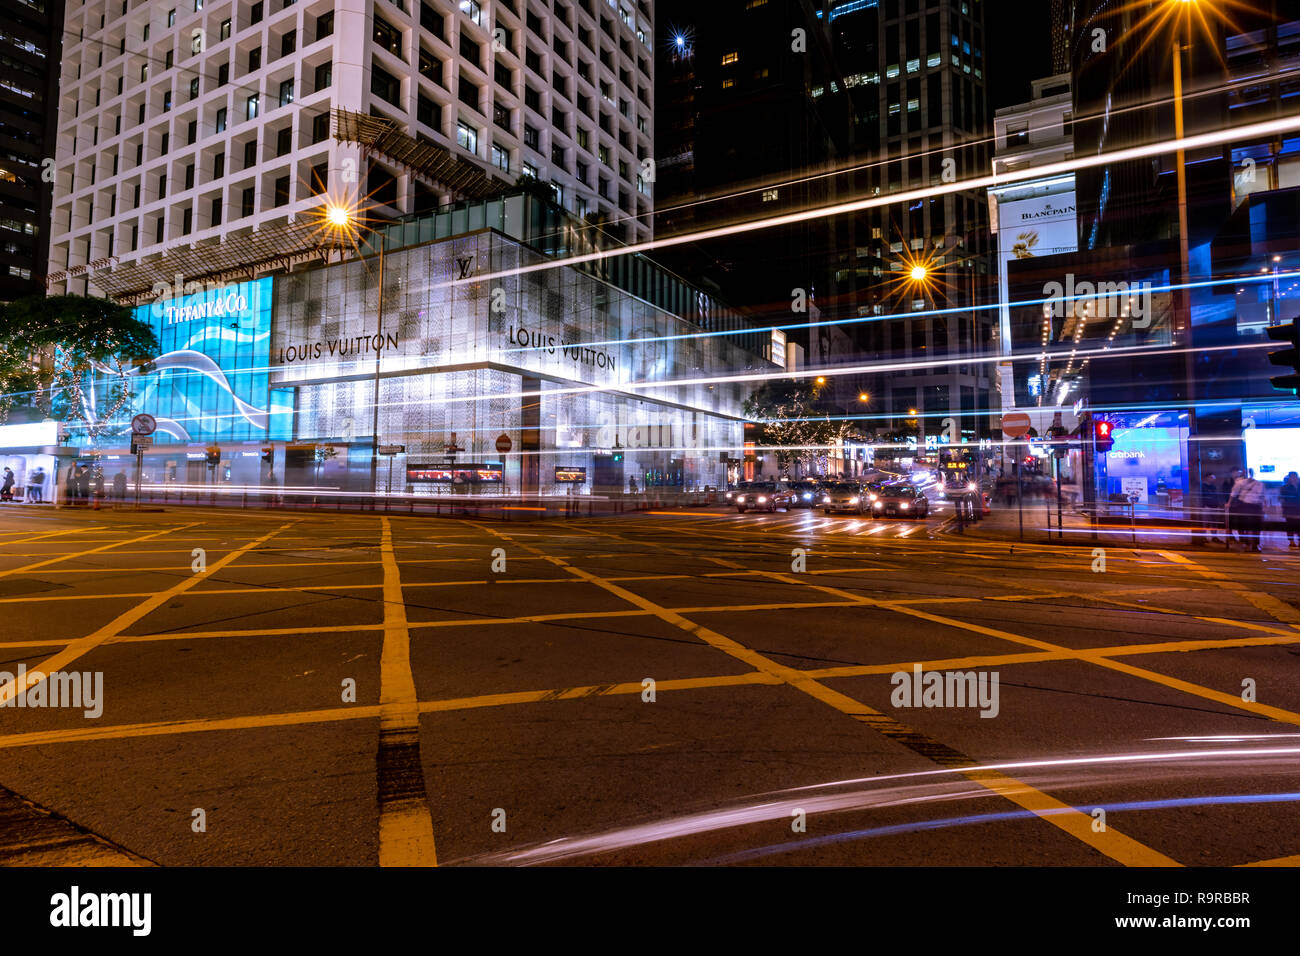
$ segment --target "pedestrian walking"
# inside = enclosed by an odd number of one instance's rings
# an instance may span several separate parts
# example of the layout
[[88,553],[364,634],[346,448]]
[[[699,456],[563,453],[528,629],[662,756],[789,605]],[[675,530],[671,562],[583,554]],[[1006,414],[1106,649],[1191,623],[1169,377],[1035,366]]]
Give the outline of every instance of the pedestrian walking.
[[1235,502],[1238,519],[1237,524],[1240,535],[1239,539],[1250,551],[1261,552],[1260,537],[1262,526],[1265,486],[1255,478],[1252,469],[1235,483],[1231,492],[1230,505]]
[[5,466],[3,470],[3,480],[0,484],[0,501],[13,501],[13,488],[16,480],[13,470]]
[[1300,549],[1300,475],[1296,471],[1292,471],[1287,474],[1279,494],[1285,531],[1290,549]]
[[78,501],[84,504],[89,502],[91,474],[90,470],[88,466],[81,466],[77,468],[76,491]]
[[113,496],[116,500],[125,501],[127,494],[127,478],[124,471],[119,470],[115,475],[112,482]]
[[42,468],[39,466],[29,475],[27,487],[27,501],[35,503],[43,503],[43,488],[46,476]]

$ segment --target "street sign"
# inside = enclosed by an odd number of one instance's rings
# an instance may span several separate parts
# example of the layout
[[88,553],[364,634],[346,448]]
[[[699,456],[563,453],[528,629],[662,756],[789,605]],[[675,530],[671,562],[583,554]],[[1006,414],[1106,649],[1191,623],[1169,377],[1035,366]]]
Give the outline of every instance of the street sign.
[[497,437],[495,445],[497,451],[502,454],[510,452],[512,445],[512,441],[508,435],[504,432]]
[[156,430],[157,424],[154,417],[146,413],[142,413],[134,416],[132,420],[131,426],[133,434],[139,436],[151,436]]
[[137,434],[133,436],[132,443],[137,449],[140,449],[152,447],[154,440],[153,434]]
[[1013,440],[1024,436],[1031,430],[1032,422],[1028,414],[1016,411],[1003,414],[1001,421],[1001,429],[1005,437]]
[[378,454],[382,456],[394,456],[405,452],[405,446],[397,444],[390,444],[388,445],[382,445],[378,446]]

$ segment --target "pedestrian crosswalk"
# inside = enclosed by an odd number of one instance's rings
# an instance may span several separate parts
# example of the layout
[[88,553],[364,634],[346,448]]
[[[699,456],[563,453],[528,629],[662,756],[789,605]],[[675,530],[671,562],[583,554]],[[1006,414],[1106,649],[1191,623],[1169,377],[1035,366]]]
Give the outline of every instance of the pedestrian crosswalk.
[[828,536],[895,538],[936,538],[943,517],[932,514],[924,519],[875,518],[850,514],[826,516],[820,510],[800,509],[770,513],[740,513],[729,509],[706,515],[698,511],[689,512],[655,511],[645,513],[644,518],[672,524],[680,523],[693,531],[776,533],[811,533]]

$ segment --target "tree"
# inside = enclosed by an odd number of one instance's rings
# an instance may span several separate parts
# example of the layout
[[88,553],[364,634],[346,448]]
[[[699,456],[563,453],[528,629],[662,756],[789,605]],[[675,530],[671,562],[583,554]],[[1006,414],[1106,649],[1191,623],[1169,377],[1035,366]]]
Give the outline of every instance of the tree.
[[832,419],[828,412],[816,407],[823,387],[819,384],[780,379],[766,382],[743,403],[746,415],[758,425],[759,444],[775,448],[779,465],[784,471],[793,461],[802,464],[810,469],[837,444],[855,436],[856,429],[851,422]]
[[[30,406],[57,420],[81,422],[93,438],[108,428],[114,415],[132,398],[125,373],[133,361],[155,357],[159,344],[150,326],[136,318],[130,308],[103,298],[71,295],[51,296],[33,295],[0,306],[0,421],[4,421],[13,407]],[[96,372],[109,376],[110,383],[103,404],[87,403],[86,397]]]

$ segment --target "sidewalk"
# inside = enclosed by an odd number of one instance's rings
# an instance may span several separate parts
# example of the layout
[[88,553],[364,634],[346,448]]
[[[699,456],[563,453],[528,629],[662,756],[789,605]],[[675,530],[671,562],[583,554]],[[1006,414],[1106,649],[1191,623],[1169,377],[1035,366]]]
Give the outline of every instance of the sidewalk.
[[[1023,540],[1028,543],[1046,543],[1085,547],[1119,547],[1193,549],[1226,551],[1222,527],[1212,532],[1218,541],[1208,541],[1203,528],[1175,524],[1151,523],[1152,518],[1139,513],[1132,525],[1127,521],[1112,520],[1093,525],[1091,517],[1066,504],[1061,511],[1062,531],[1058,531],[1055,500],[1051,502],[1049,535],[1047,503],[1041,499],[1026,501],[1023,511]],[[1009,507],[995,503],[990,514],[975,524],[967,523],[960,533],[955,518],[946,518],[941,532],[948,536],[973,538],[978,540],[1021,541],[1021,516],[1015,505]],[[1259,541],[1264,552],[1300,554],[1298,550],[1288,548],[1286,536],[1278,530],[1264,530]],[[1231,553],[1245,553],[1244,547],[1234,546]]]

